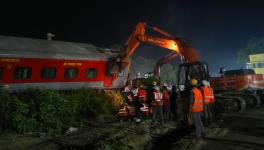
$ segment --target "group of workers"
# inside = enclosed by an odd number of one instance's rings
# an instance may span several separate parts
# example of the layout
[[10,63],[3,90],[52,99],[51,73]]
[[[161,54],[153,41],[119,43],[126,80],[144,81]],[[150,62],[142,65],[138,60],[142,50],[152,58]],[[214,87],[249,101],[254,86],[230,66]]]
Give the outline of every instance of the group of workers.
[[144,119],[150,119],[152,115],[152,120],[153,124],[159,123],[163,124],[164,122],[172,120],[174,118],[176,118],[177,114],[176,108],[176,103],[177,97],[176,88],[174,85],[171,91],[169,91],[167,84],[163,84],[160,86],[158,86],[156,81],[153,81],[152,86],[147,87],[143,84],[142,83],[138,86],[139,87],[135,86],[134,87],[127,85],[123,91],[126,100],[125,103],[119,111],[119,116],[125,117],[130,116],[134,116],[138,122]]
[[[159,87],[155,81],[154,81],[150,87],[146,87],[142,82],[138,87],[136,86],[133,87],[128,85],[124,88],[123,93],[126,99],[125,103],[119,111],[118,114],[121,117],[126,117],[133,116],[138,121],[145,119],[151,118],[152,115],[152,123],[155,124],[158,122],[162,124],[167,121],[176,120],[178,112],[178,108],[177,102],[180,98],[178,91],[175,85],[171,87],[173,88],[168,88],[167,84],[163,84]],[[204,125],[208,126],[213,123],[214,109],[214,105],[215,101],[213,91],[210,87],[210,83],[205,80],[202,81],[202,85],[198,85],[197,80],[195,79],[191,79],[191,88],[189,92],[188,103],[188,115],[191,114],[197,138],[203,138],[205,135]]]
[[195,128],[196,137],[199,139],[205,137],[205,129],[204,124],[207,126],[211,125],[213,122],[214,117],[213,117],[215,113],[214,108],[215,100],[214,96],[213,91],[210,87],[210,83],[208,81],[204,80],[202,82],[202,86],[199,86],[196,79],[192,79],[191,82],[192,87],[191,90],[189,97],[189,110],[192,115],[193,121]]

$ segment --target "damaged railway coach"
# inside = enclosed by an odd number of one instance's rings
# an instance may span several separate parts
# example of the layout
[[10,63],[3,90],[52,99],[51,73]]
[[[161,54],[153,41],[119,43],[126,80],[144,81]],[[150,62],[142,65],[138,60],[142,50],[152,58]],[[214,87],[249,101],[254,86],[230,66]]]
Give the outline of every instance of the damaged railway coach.
[[100,48],[90,44],[56,41],[50,40],[26,38],[7,36],[0,36],[0,81],[3,86],[11,92],[13,92],[28,88],[51,89],[73,89],[84,88],[107,89],[115,89],[123,87],[126,82],[130,65],[130,60],[121,65],[113,67],[111,65],[111,58],[119,56],[119,51],[105,48]]

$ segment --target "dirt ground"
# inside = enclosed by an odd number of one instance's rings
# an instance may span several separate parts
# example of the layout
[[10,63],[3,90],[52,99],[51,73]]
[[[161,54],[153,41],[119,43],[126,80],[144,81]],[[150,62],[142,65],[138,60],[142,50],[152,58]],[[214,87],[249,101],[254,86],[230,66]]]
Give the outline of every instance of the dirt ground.
[[248,110],[244,112],[239,113],[227,114],[222,114],[223,119],[218,125],[218,127],[210,129],[206,129],[207,136],[205,139],[197,141],[192,138],[194,133],[188,135],[183,137],[176,142],[172,143],[169,149],[196,150],[224,150],[222,149],[229,150],[263,150],[264,148],[264,108],[255,108],[257,109]]
[[158,125],[151,125],[150,121],[146,121],[142,123],[127,122],[123,123],[117,123],[109,125],[104,125],[96,126],[80,130],[76,132],[52,138],[47,137],[21,136],[23,135],[0,133],[0,149],[33,149],[47,149],[51,150],[64,149],[138,149],[157,149],[197,150],[241,150],[264,149],[264,108],[257,108],[238,113],[234,113],[222,114],[215,127],[206,129],[206,138],[202,140],[195,140],[194,129],[190,127],[180,126],[179,124],[172,122],[162,126]]

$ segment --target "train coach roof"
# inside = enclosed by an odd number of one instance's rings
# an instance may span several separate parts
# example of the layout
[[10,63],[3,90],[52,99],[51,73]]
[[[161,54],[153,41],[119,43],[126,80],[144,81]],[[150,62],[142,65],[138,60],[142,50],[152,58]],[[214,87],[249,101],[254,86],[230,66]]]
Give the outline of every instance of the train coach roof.
[[0,57],[11,57],[34,58],[47,58],[62,59],[85,60],[105,60],[110,57],[118,55],[117,54],[117,52],[113,50],[105,48],[100,48],[90,44],[84,43],[79,43],[67,42],[51,40],[52,41],[41,39],[36,39],[26,38],[7,36],[0,36]]

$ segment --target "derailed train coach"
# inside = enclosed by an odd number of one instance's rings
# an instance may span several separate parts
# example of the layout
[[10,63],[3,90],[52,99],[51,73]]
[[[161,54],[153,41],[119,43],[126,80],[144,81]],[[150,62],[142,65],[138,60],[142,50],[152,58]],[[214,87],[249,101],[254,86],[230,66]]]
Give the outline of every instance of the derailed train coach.
[[109,66],[111,66],[110,59],[119,56],[119,51],[105,48],[100,48],[90,44],[58,41],[50,40],[25,38],[8,36],[0,36],[0,81],[6,89],[12,92],[29,88],[50,89],[54,89],[58,90],[65,89],[93,88],[98,89],[115,89],[123,87],[125,85],[128,75],[130,65],[130,61],[122,66],[122,70],[115,73],[109,71]]

